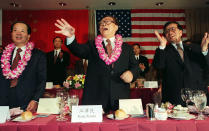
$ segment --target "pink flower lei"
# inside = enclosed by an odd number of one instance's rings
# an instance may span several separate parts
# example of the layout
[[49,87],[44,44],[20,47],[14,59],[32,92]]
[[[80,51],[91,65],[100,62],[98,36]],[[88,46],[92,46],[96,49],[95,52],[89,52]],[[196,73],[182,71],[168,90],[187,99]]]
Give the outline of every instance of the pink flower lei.
[[12,54],[14,47],[15,49],[15,44],[13,43],[6,46],[4,51],[3,52],[1,59],[1,66],[3,74],[4,75],[6,79],[14,79],[19,77],[22,73],[25,68],[25,65],[26,67],[28,61],[30,60],[31,56],[31,51],[34,47],[34,44],[32,42],[28,42],[26,46],[26,49],[25,54],[24,54],[22,59],[20,60],[19,61],[17,67],[13,70],[11,70],[10,60],[12,59]]
[[112,52],[110,58],[109,58],[107,53],[106,53],[104,48],[102,44],[103,38],[101,35],[99,35],[95,38],[95,42],[97,50],[98,50],[99,56],[106,64],[107,65],[109,65],[113,63],[118,60],[119,57],[122,51],[122,47],[121,49],[123,43],[122,36],[118,34],[114,37],[116,38],[115,45],[115,47]]

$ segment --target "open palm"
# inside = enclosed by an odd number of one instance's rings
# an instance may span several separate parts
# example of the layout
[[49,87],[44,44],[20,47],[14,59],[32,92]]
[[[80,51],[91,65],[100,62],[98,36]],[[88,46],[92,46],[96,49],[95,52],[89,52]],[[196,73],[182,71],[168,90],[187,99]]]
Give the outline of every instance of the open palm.
[[66,20],[62,19],[61,20],[57,20],[57,23],[55,23],[55,26],[59,28],[60,30],[59,31],[55,31],[55,33],[58,33],[68,37],[72,37],[75,33],[75,28],[70,25]]
[[164,36],[160,36],[158,32],[158,31],[155,30],[154,32],[157,38],[160,43],[161,46],[165,47],[167,42],[166,38]]

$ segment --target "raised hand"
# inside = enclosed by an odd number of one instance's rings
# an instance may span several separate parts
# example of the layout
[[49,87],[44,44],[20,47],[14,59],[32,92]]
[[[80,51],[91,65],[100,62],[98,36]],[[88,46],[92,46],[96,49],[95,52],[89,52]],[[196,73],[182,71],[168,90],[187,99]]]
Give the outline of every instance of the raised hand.
[[209,34],[206,32],[203,38],[201,43],[202,51],[207,51],[209,43]]
[[72,37],[75,33],[75,28],[70,25],[66,20],[62,19],[61,20],[57,20],[57,23],[55,23],[55,26],[59,28],[60,30],[59,31],[55,31],[55,33],[58,33],[64,35],[68,37]]
[[156,29],[154,32],[157,38],[160,43],[160,47],[161,46],[165,47],[167,42],[166,38],[163,36],[161,37]]

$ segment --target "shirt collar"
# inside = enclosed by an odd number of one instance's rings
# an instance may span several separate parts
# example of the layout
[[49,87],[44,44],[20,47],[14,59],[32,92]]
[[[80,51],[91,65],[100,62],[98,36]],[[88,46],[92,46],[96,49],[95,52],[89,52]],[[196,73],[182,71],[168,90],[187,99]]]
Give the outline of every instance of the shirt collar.
[[[111,46],[113,42],[114,44],[115,40],[115,36],[108,39],[111,41]],[[103,38],[103,39],[105,46],[109,43],[106,42],[107,38]]]
[[[183,51],[184,49],[183,44],[181,40],[179,43],[179,44],[182,49]],[[175,43],[172,43],[172,44],[177,50],[177,47]]]
[[25,52],[26,48],[26,44],[25,46],[19,47],[15,47],[15,50],[13,51],[17,51],[18,48],[21,48],[22,51],[20,52]]

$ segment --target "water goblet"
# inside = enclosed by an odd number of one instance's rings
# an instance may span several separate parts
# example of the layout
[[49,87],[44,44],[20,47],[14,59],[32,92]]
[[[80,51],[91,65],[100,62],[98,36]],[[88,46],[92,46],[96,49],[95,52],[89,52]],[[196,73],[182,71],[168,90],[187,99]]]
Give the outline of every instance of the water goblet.
[[181,91],[181,97],[184,102],[185,102],[187,107],[188,107],[188,103],[191,102],[192,97],[192,93],[193,91],[191,89],[187,88],[182,88]]
[[204,120],[205,119],[205,115],[204,117],[203,112],[206,106],[207,100],[206,93],[204,91],[198,90],[196,91],[194,91],[193,96],[193,102],[194,102],[198,112],[198,116],[196,120]]
[[78,95],[70,95],[69,99],[68,100],[69,107],[70,109],[70,113],[69,113],[71,116],[72,112],[72,106],[78,106],[79,102],[79,98]]
[[64,109],[66,109],[66,106],[68,106],[68,93],[63,91],[60,93],[60,96],[58,95],[60,97],[59,100],[60,115],[57,117],[57,121],[65,121],[68,119],[66,118],[65,117],[65,116],[68,112]]

